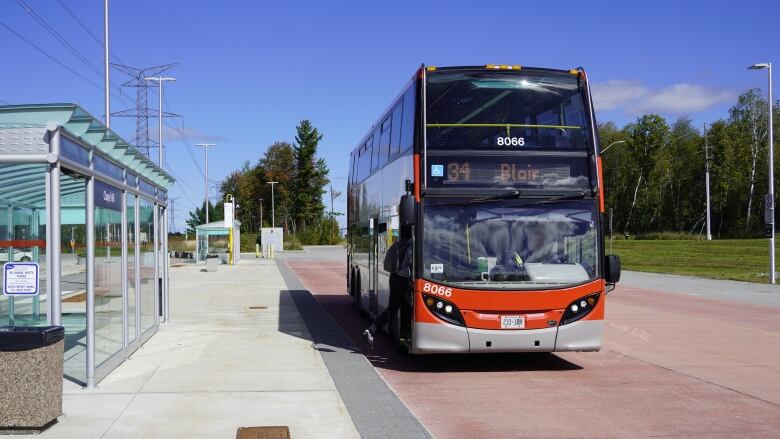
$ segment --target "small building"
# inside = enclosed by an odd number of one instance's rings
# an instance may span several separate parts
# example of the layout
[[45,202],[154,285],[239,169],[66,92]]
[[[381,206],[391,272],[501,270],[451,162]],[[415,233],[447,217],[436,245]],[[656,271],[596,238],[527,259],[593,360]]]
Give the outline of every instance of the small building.
[[213,222],[196,226],[196,259],[199,263],[211,257],[219,258],[222,263],[229,263],[236,264],[240,259],[240,221],[233,220],[232,235],[231,228],[223,221]]
[[0,265],[25,262],[38,276],[32,280],[38,288],[35,295],[6,295],[5,278],[0,304],[0,325],[32,326],[61,325],[66,329],[65,378],[93,387],[155,333],[168,314],[167,199],[174,179],[97,119],[75,104],[0,106]]

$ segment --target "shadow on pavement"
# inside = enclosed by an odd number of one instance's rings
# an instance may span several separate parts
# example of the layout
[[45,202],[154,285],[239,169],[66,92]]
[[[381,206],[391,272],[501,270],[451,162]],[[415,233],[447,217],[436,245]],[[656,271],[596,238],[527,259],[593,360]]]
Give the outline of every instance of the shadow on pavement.
[[[308,290],[280,290],[278,330],[283,333],[311,341],[313,349],[323,352],[332,352],[345,351],[353,353],[359,353],[353,345],[327,313],[322,312],[321,306]],[[291,312],[291,307],[297,308],[297,312]]]
[[[393,347],[389,335],[383,332],[377,334],[373,351],[362,338],[362,331],[369,326],[372,321],[363,313],[359,312],[353,304],[351,297],[346,295],[324,294],[313,295],[307,290],[281,291],[290,295],[298,306],[302,317],[310,330],[316,350],[331,352],[336,348],[364,355],[374,367],[404,372],[486,372],[560,371],[579,370],[583,367],[550,353],[447,354],[425,355],[411,355],[399,353]],[[320,307],[324,308],[330,319],[322,319],[324,314],[311,307]],[[290,333],[283,329],[284,316],[280,315],[280,331]],[[312,322],[312,319],[331,320],[331,322]],[[346,341],[341,331],[349,338],[350,343]]]

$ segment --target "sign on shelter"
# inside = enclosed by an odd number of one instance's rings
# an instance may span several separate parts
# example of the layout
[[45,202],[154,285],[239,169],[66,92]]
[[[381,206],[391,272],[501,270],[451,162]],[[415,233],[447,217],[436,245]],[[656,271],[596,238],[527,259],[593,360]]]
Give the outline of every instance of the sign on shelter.
[[34,296],[39,294],[39,264],[31,262],[29,263],[8,263],[4,264],[3,273],[3,294],[7,296]]

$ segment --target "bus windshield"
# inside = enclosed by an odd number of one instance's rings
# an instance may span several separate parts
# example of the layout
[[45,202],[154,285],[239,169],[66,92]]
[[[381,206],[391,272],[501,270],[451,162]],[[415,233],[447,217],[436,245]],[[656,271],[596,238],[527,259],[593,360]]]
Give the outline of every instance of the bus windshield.
[[584,97],[584,87],[578,77],[567,72],[531,70],[501,71],[455,70],[430,71],[427,76],[426,117],[428,150],[474,149],[479,150],[524,150],[589,151],[592,147],[592,140]]
[[524,200],[498,200],[494,202],[470,204],[436,198],[427,200],[424,209],[424,222],[422,266],[423,277],[439,283],[468,288],[505,289],[535,289],[576,285],[595,279],[598,273],[597,260],[598,254],[595,203],[591,200],[544,202]]

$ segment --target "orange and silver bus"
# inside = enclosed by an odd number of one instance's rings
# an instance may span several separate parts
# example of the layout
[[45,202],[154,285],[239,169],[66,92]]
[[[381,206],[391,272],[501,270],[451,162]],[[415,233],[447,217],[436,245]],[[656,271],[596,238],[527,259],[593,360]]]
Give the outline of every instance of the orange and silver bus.
[[443,353],[593,351],[601,348],[606,294],[620,278],[619,258],[604,253],[604,192],[598,135],[587,77],[583,69],[560,70],[510,65],[490,65],[463,67],[421,67],[351,153],[348,188],[347,287],[358,309],[374,317],[389,305],[389,273],[383,269],[384,254],[401,233],[409,233],[413,243],[412,288],[401,309],[385,329],[400,349],[414,354]]

